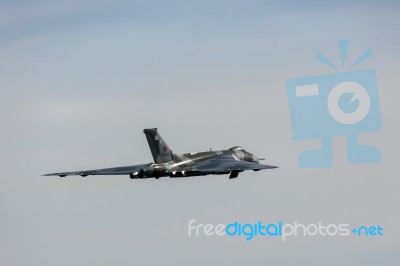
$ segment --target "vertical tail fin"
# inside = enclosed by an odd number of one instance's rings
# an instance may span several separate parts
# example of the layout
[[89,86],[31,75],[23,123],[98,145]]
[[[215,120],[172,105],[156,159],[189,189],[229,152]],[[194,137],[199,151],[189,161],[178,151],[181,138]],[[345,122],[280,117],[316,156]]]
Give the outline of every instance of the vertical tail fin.
[[165,163],[174,160],[174,155],[172,151],[169,147],[167,143],[162,139],[161,135],[157,132],[157,128],[152,128],[150,129],[144,129],[143,133],[144,132],[146,136],[152,155],[155,163]]

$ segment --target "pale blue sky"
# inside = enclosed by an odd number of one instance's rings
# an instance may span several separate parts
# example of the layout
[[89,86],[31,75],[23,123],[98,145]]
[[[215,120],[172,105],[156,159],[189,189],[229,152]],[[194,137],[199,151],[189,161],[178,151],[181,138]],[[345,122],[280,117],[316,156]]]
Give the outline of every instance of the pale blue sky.
[[[223,265],[264,264],[299,265],[397,265],[399,260],[399,182],[396,177],[400,135],[398,89],[400,11],[397,2],[348,1],[325,3],[286,1],[54,1],[3,1],[0,5],[0,157],[2,168],[0,183],[0,264],[5,265],[183,265],[192,264]],[[356,69],[374,68],[377,74],[383,124],[383,131],[363,135],[360,141],[378,146],[382,152],[382,163],[377,165],[349,165],[344,158],[346,143],[342,137],[334,139],[334,169],[299,169],[296,158],[303,150],[318,146],[318,141],[296,142],[292,140],[285,84],[288,78],[335,73],[332,69],[315,60],[314,55],[319,49],[336,62],[340,62],[337,40],[341,38],[349,38],[348,57],[352,62],[369,47],[375,55]],[[96,168],[151,162],[151,155],[142,131],[146,127],[158,127],[163,137],[175,152],[185,152],[227,148],[239,144],[281,168],[271,171],[244,173],[236,180],[228,180],[227,176],[212,176],[187,179],[131,180],[127,177],[73,177],[64,179],[39,176],[47,172]],[[203,223],[227,223],[236,220],[255,222],[259,220],[369,224],[383,224],[386,234],[382,239],[298,238],[283,243],[274,239],[257,239],[251,242],[228,238],[187,238],[187,222],[194,218]]]

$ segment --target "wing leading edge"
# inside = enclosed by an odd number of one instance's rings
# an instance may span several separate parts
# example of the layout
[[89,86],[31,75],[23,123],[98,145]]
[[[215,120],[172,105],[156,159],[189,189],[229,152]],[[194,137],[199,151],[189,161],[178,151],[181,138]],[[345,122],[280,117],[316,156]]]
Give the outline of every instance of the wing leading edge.
[[249,162],[243,161],[232,161],[228,162],[225,162],[213,167],[207,166],[199,166],[194,169],[190,169],[192,170],[200,172],[218,173],[221,172],[239,171],[252,170],[257,171],[265,169],[271,169],[278,168],[277,166],[260,164],[256,163]]
[[147,167],[152,164],[141,164],[139,165],[135,165],[118,167],[110,168],[99,169],[89,170],[76,171],[66,172],[61,172],[46,174],[42,176],[57,176],[61,177],[78,175],[82,176],[95,175],[128,175],[141,170],[142,169]]
[[213,166],[209,165],[193,165],[195,166],[185,168],[184,171],[187,176],[202,175],[210,175],[231,174],[230,178],[234,178],[238,176],[238,173],[248,170],[259,171],[259,170],[279,168],[277,166],[269,165],[262,164],[244,161],[228,160],[220,160],[219,163]]

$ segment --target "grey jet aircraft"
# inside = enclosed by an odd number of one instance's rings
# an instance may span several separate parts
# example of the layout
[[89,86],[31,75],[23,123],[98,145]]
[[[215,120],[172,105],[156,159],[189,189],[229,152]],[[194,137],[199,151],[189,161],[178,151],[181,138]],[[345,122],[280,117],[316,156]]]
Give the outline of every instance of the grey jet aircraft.
[[212,175],[230,174],[229,179],[238,177],[238,173],[248,170],[260,171],[258,170],[278,168],[277,166],[267,165],[259,163],[259,158],[238,146],[233,147],[227,150],[216,151],[194,152],[193,153],[175,154],[157,131],[157,128],[144,129],[145,134],[155,163],[142,164],[110,168],[67,172],[62,172],[46,174],[43,176],[57,176],[61,177],[77,175],[84,177],[90,175],[129,175],[131,179],[156,178],[164,177],[168,176],[172,178],[181,177]]

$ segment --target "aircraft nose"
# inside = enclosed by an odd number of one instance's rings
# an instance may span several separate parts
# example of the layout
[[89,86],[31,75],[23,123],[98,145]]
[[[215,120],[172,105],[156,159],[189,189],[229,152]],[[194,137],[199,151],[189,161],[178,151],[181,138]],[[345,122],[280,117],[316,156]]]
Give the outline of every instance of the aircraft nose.
[[255,163],[259,163],[259,158],[253,154],[252,157],[252,161]]

